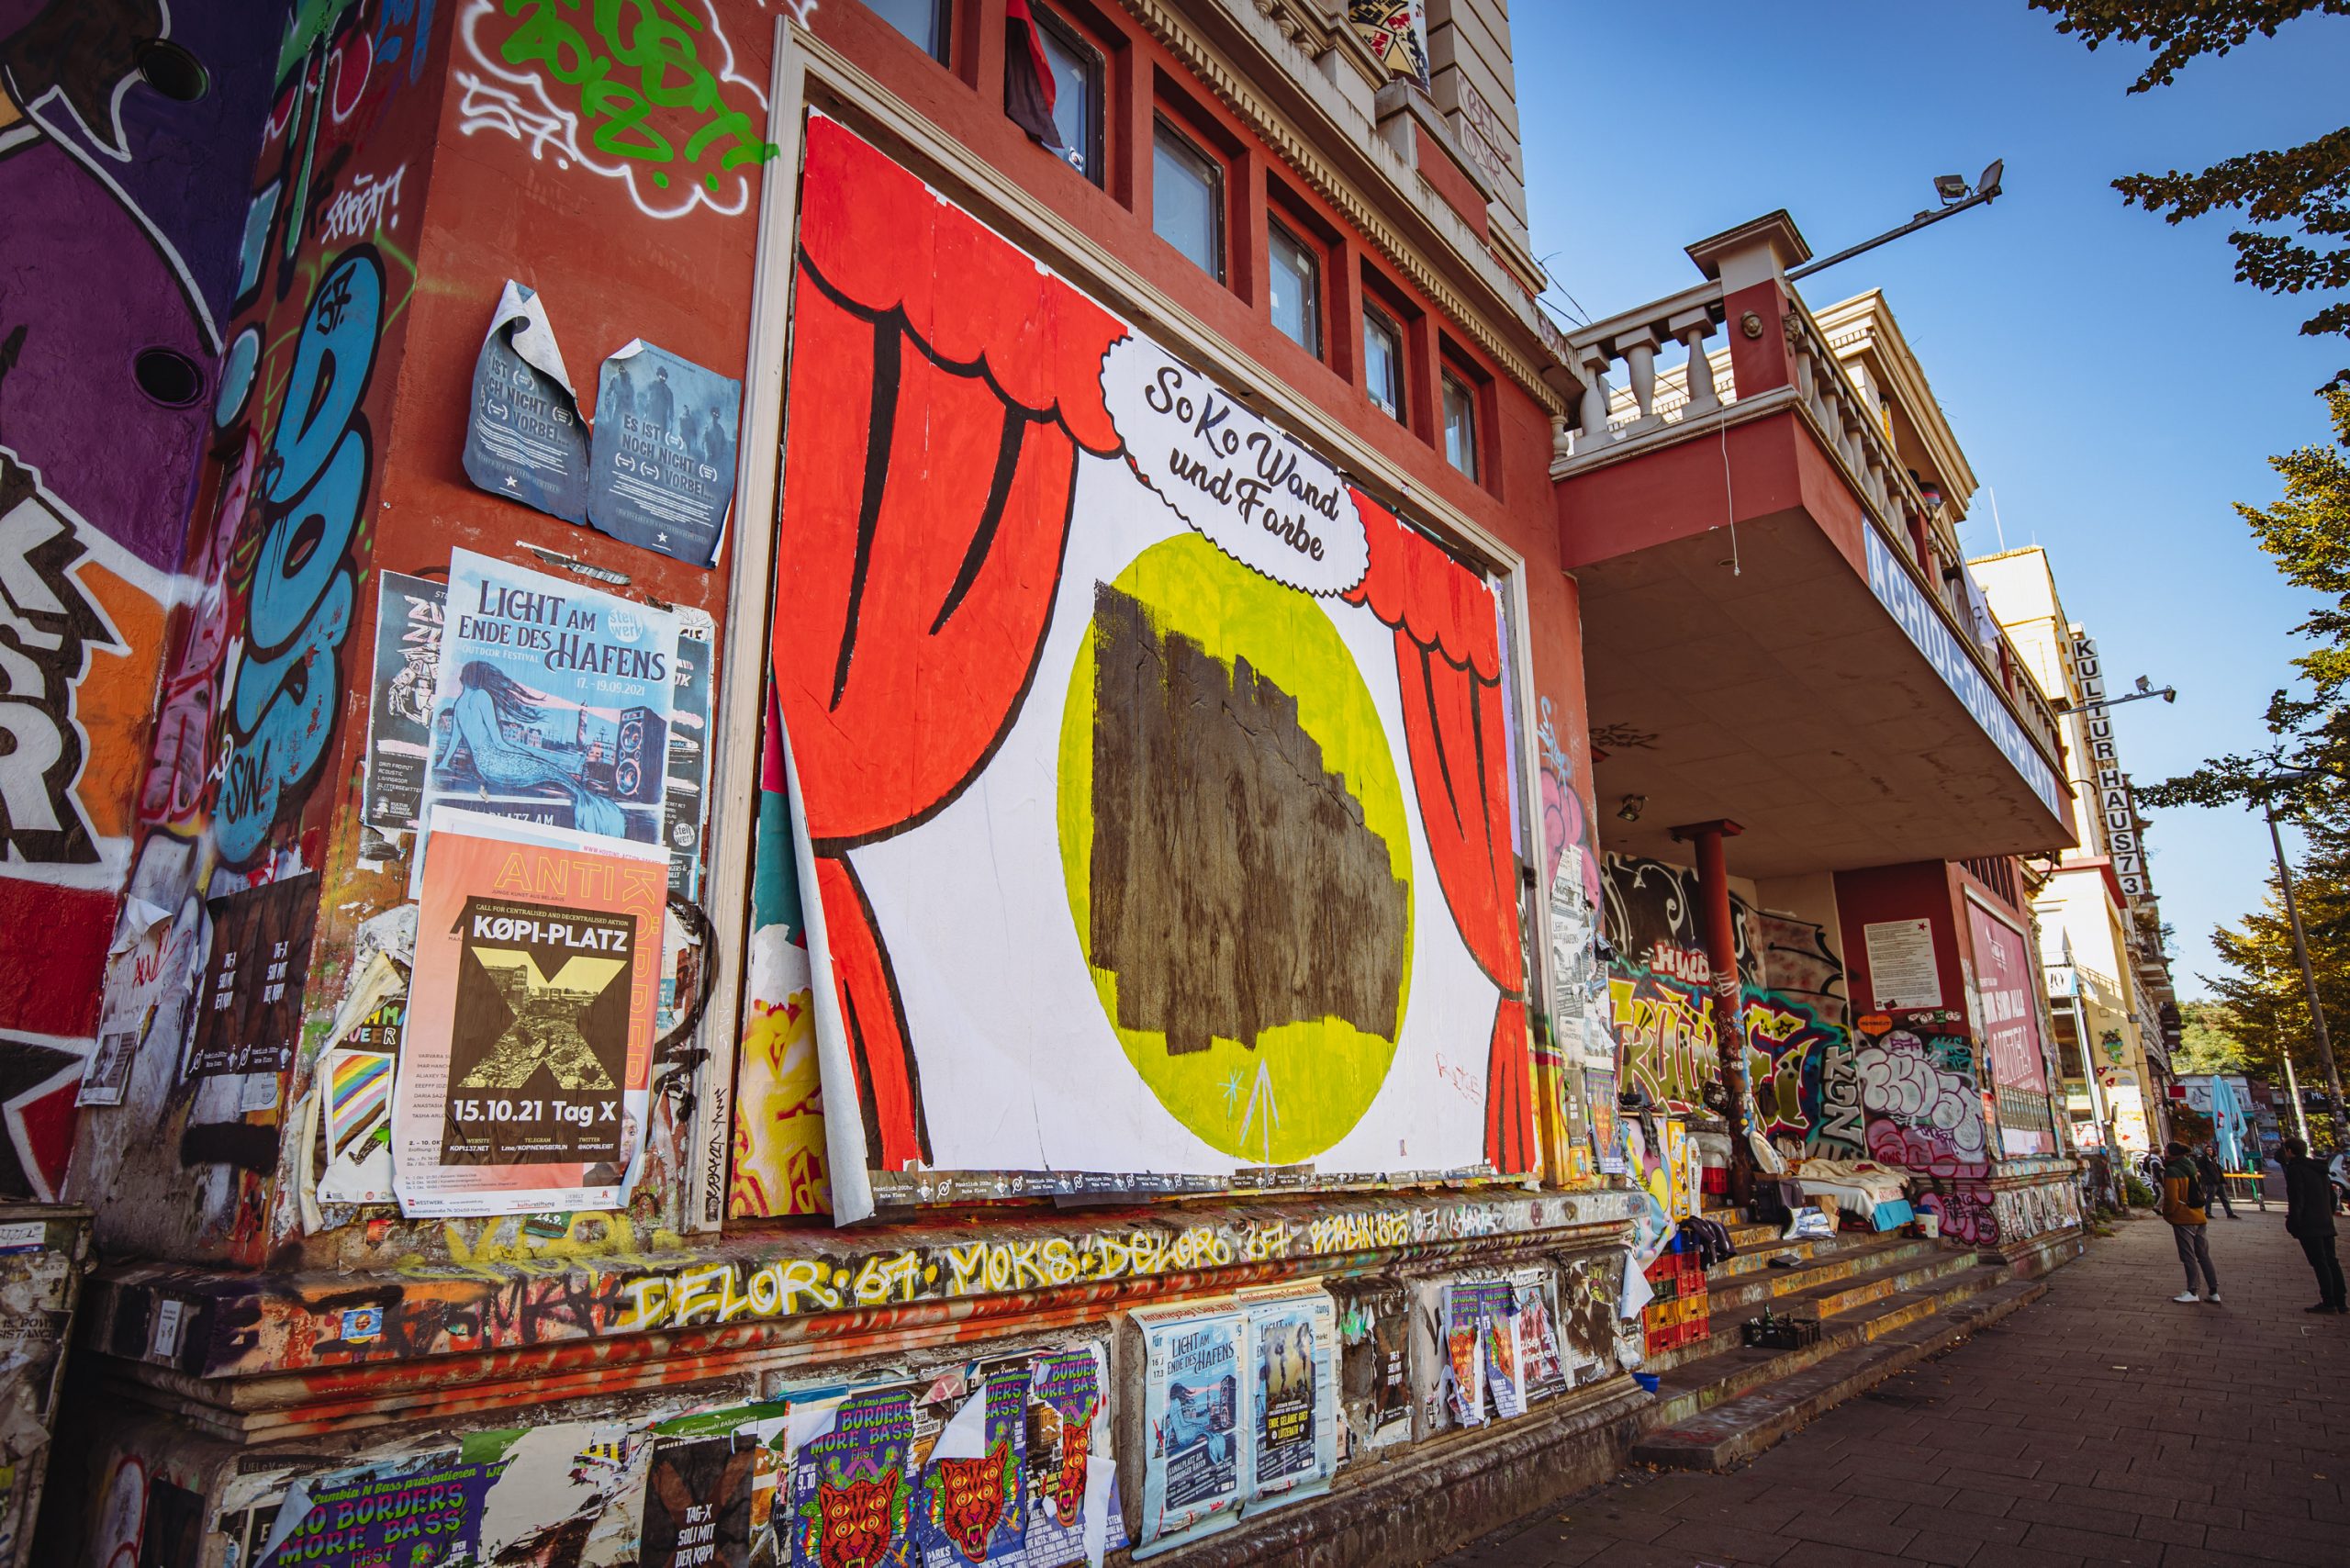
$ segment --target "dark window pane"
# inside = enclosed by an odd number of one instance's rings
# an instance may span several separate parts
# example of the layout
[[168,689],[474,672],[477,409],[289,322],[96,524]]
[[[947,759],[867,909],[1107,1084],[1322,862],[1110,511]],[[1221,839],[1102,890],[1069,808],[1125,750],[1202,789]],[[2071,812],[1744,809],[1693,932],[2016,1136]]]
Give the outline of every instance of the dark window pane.
[[946,17],[946,0],[866,0],[868,5],[878,16],[942,62],[946,59],[947,42]]
[[1153,222],[1154,231],[1210,274],[1221,279],[1221,167],[1164,122],[1157,127],[1154,150]]
[[1097,185],[1102,182],[1102,67],[1100,54],[1038,11],[1039,32],[1057,89],[1052,116],[1062,144],[1061,156]]
[[1448,372],[1442,378],[1445,449],[1447,460],[1452,466],[1473,480],[1479,477],[1476,422],[1477,406],[1474,394],[1467,385]]
[[1271,317],[1278,329],[1318,358],[1321,353],[1321,309],[1318,261],[1312,248],[1276,222],[1268,226]]
[[1366,308],[1364,315],[1364,350],[1367,390],[1374,405],[1399,420],[1404,419],[1404,355],[1400,330],[1396,324],[1376,310]]

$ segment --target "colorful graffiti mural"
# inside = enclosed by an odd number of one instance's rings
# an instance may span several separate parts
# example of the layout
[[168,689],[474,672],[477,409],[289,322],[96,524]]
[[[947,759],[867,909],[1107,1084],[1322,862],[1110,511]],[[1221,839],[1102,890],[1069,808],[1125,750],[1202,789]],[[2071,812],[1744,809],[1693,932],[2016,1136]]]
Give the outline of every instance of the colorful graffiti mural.
[[757,171],[778,150],[765,140],[767,104],[762,85],[738,72],[733,45],[725,33],[715,0],[653,6],[579,6],[573,0],[468,0],[458,25],[464,63],[456,73],[461,132],[505,135],[527,145],[532,157],[623,182],[639,212],[653,218],[682,217],[700,206],[727,216],[744,213],[755,194]]
[[1764,984],[1748,990],[1744,1000],[1755,1127],[1769,1137],[1798,1139],[1805,1153],[1833,1159],[1856,1158],[1864,1148],[1863,1124],[1842,967],[1821,925],[1767,912],[1751,917]]
[[[1609,854],[1606,865],[1606,927],[1610,946],[1609,990],[1613,1023],[1620,1042],[1625,1086],[1638,1088],[1654,1103],[1677,1111],[1703,1106],[1707,1086],[1718,1081],[1721,1071],[1710,1002],[1713,976],[1701,928],[1696,872],[1662,861]],[[1740,978],[1750,988],[1759,980],[1752,912],[1741,900],[1733,900],[1733,932]]]
[[190,511],[204,486],[214,414],[241,359],[226,342],[240,293],[245,185],[268,118],[285,6],[169,6],[157,0],[12,0],[0,6],[0,199],[6,207],[9,286],[0,296],[0,1071],[20,1097],[32,1081],[63,1087],[63,1116],[13,1117],[0,1183],[6,1195],[56,1196],[73,1135],[73,1084],[95,1049],[112,969],[146,984],[165,954],[143,940],[155,917],[127,910],[121,896],[137,868],[153,698],[173,635]]

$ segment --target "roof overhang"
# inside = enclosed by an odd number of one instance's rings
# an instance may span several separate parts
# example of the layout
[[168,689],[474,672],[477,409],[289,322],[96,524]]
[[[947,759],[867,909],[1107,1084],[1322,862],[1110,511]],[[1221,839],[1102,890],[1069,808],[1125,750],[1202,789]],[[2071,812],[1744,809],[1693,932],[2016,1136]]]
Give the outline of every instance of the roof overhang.
[[[2058,850],[2073,844],[2062,766],[2023,723],[1991,667],[1942,610],[1902,550],[1880,531],[1795,403],[1768,396],[1732,405],[1719,429],[1565,476],[1558,484],[1563,547],[1580,585],[1587,695],[1604,839],[1612,850],[1673,857],[1670,825],[1724,817],[1744,823],[1734,868],[1751,877]],[[1636,821],[1617,812],[1626,796],[1642,798]]]

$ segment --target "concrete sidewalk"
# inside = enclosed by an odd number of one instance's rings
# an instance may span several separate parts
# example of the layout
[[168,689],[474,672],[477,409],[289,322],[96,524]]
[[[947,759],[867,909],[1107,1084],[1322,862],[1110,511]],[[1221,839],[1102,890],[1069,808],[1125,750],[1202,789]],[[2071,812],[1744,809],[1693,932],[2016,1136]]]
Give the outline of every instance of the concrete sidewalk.
[[2210,1240],[2224,1305],[2174,1305],[2183,1279],[2166,1224],[2132,1220],[2053,1279],[2048,1297],[1944,1354],[1835,1409],[1740,1472],[1725,1475],[1632,1472],[1596,1492],[1510,1526],[1446,1561],[1445,1568],[1691,1568],[1695,1565],[1862,1568],[1927,1562],[1964,1568],[2054,1568],[2109,1563],[2184,1568],[2277,1563],[2338,1568],[2350,1563],[2350,1317],[2303,1314],[2317,1290],[2277,1206],[2264,1215],[2247,1204],[2212,1223]]

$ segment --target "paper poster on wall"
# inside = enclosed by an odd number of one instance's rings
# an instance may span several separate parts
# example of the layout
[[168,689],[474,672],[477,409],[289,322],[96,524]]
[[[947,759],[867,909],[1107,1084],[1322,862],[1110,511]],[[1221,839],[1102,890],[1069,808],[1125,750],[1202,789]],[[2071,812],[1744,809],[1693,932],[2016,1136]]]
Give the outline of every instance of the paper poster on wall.
[[390,1108],[407,999],[407,978],[389,957],[378,950],[341,1004],[319,1058],[312,1095],[319,1112],[323,1148],[316,1194],[318,1203],[382,1203],[393,1200]]
[[1521,1374],[1526,1403],[1530,1404],[1564,1391],[1571,1383],[1561,1342],[1553,1275],[1546,1265],[1514,1271],[1510,1276],[1521,1361]]
[[754,1432],[744,1432],[658,1441],[647,1474],[638,1562],[642,1568],[746,1568],[751,1557],[754,1484],[763,1446]]
[[1337,1460],[1336,1320],[1334,1302],[1319,1289],[1287,1288],[1261,1299],[1245,1299],[1249,1374],[1251,1381],[1249,1507],[1289,1503],[1323,1490],[1335,1472]]
[[1866,924],[1863,929],[1874,1009],[1882,1010],[1934,1009],[1944,1005],[1931,921],[1921,918]]
[[[668,736],[678,644],[677,615],[464,550],[453,552],[425,801],[600,836],[659,845],[666,803]],[[411,897],[420,889],[430,852],[429,836],[411,861]]]
[[573,386],[541,297],[532,290],[509,279],[506,284],[476,360],[464,459],[465,473],[477,487],[576,524],[587,517],[588,446]]
[[207,901],[211,939],[196,1002],[196,1019],[185,1077],[281,1072],[290,1069],[300,1034],[302,1005],[319,896],[318,874],[307,872]]
[[1628,1170],[1618,1116],[1619,1103],[1617,1074],[1612,1070],[1585,1069],[1583,1073],[1591,1143],[1601,1172],[1611,1175],[1622,1174]]
[[438,682],[446,590],[444,583],[387,571],[379,579],[374,671],[363,792],[363,821],[384,834],[410,832],[416,827],[431,751],[433,703]]
[[506,1461],[469,1462],[453,1450],[405,1462],[334,1472],[299,1481],[289,1490],[256,1560],[257,1568],[375,1568],[411,1562],[416,1545],[428,1542],[433,1551],[428,1562],[471,1562],[480,1540],[486,1495],[504,1472]]
[[1341,1419],[1339,1459],[1343,1461],[1410,1439],[1412,1422],[1412,1395],[1409,1356],[1410,1307],[1405,1293],[1398,1286],[1382,1284],[1347,1288],[1338,1311]]
[[1497,1293],[1507,1290],[1505,1282],[1493,1281],[1454,1281],[1442,1285],[1441,1346],[1445,1359],[1442,1380],[1447,1412],[1454,1425],[1468,1427],[1483,1426],[1487,1420],[1488,1359],[1492,1347],[1486,1326],[1494,1310]]
[[811,117],[804,168],[778,566],[794,623],[771,647],[806,898],[834,1214],[845,1223],[888,1204],[1028,1194],[1142,1193],[1529,1172],[1539,1165],[1520,909],[1498,583],[1348,486],[1340,471],[828,119]]
[[2007,1089],[2045,1093],[2047,1087],[2036,1002],[2040,968],[2025,936],[2013,926],[1970,901],[1966,908],[1974,949],[1984,1043],[1996,1085]]
[[658,847],[436,806],[430,807],[431,834],[392,1119],[396,1189],[410,1217],[613,1208],[624,1202],[622,1178],[643,1131],[666,897],[666,864]]
[[172,977],[166,964],[166,950],[173,938],[174,924],[167,910],[134,894],[126,898],[118,914],[106,960],[103,1009],[93,1050],[76,1094],[76,1105],[118,1105],[123,1102],[137,1053],[152,1025]]
[[738,382],[636,339],[614,353],[601,367],[588,493],[588,519],[594,528],[628,543],[705,567],[714,563],[733,492],[742,386]]
[[1137,1311],[1133,1317],[1142,1335],[1144,1356],[1144,1484],[1138,1558],[1226,1528],[1235,1522],[1243,1495],[1245,1448],[1249,1433],[1242,1413],[1245,1323],[1237,1311],[1188,1316],[1180,1308]]
[[715,626],[713,619],[704,610],[684,606],[679,610],[679,634],[666,753],[663,841],[670,856],[670,891],[681,897],[698,901],[702,873],[702,840],[708,819],[709,714],[714,678]]
[[1034,1568],[1058,1568],[1080,1561],[1098,1564],[1104,1551],[1125,1545],[1123,1521],[1108,1505],[1113,1475],[1105,1349],[1099,1344],[1036,1356],[1029,1377],[1025,1454],[1028,1514],[1026,1550]]

